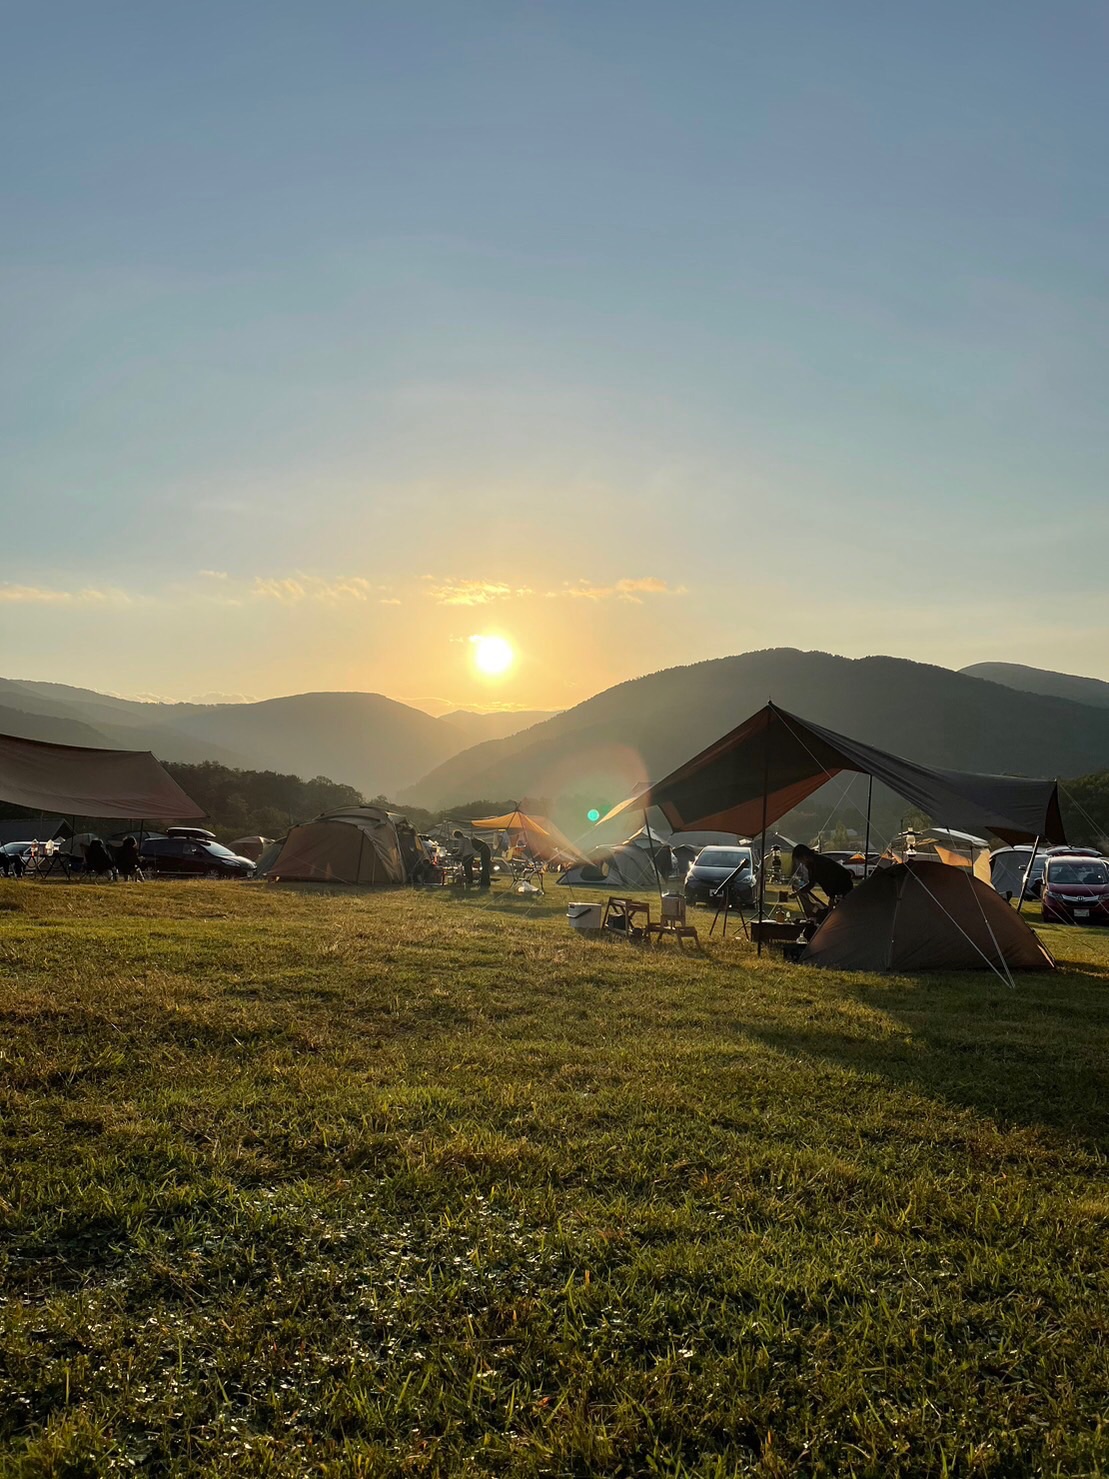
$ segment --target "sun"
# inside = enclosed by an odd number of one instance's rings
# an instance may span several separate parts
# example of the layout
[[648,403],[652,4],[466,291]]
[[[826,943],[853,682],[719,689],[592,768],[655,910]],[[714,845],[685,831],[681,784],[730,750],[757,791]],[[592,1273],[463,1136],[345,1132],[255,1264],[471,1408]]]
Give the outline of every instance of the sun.
[[473,660],[478,671],[487,676],[500,676],[507,672],[515,660],[515,653],[511,644],[503,637],[492,635],[476,635],[469,638],[474,647]]

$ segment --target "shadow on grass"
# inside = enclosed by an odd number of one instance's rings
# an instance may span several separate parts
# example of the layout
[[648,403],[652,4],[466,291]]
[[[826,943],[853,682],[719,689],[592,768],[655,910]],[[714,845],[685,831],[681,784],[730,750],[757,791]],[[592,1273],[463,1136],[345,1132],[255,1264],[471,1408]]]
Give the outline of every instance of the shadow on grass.
[[868,1031],[866,1018],[838,1017],[836,1027],[816,1020],[810,1026],[745,1024],[743,1031],[777,1050],[819,1059],[859,1074],[876,1075],[934,1098],[988,1115],[1004,1124],[1051,1128],[1103,1149],[1109,1140],[1106,1007],[1109,975],[1096,965],[1064,965],[1057,974],[1018,976],[1015,991],[986,973],[941,974],[891,978],[831,976],[820,982],[844,1004],[855,1003],[888,1019],[891,1032]]

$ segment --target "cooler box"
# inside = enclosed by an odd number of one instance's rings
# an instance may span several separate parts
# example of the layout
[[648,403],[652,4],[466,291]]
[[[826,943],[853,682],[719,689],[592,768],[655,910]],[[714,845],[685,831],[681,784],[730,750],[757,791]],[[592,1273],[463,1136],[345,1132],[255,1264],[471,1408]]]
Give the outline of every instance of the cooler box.
[[585,902],[572,902],[568,905],[567,916],[571,928],[581,931],[600,930],[602,922],[602,907],[601,903]]

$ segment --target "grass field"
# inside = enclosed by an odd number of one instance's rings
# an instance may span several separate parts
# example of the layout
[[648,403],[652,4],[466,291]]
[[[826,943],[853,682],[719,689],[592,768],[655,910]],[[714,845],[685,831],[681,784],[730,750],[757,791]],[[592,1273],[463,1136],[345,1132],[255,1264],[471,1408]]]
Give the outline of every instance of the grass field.
[[53,886],[0,884],[0,1221],[1,1225],[0,1474],[397,1475],[1094,1475],[1108,1473],[1105,1102],[1109,937],[1056,928],[1043,931],[1064,969],[1007,987],[988,974],[919,979],[837,976],[790,967],[730,939],[696,958],[568,932],[563,888],[537,907],[508,896],[289,893],[259,885]]

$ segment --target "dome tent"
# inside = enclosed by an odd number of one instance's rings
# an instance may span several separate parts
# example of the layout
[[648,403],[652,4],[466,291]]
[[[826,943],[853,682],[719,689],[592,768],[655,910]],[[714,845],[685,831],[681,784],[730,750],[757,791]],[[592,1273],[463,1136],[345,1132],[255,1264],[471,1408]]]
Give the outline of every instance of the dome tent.
[[658,878],[649,852],[637,846],[624,845],[614,849],[595,849],[590,862],[567,869],[557,880],[560,885],[576,887],[603,887],[624,889],[632,891],[650,891],[658,887]]
[[916,857],[876,871],[829,912],[798,959],[803,963],[823,968],[853,971],[916,973],[921,971],[991,969],[1006,979],[1012,970],[1053,970],[1056,962],[1026,923],[996,891],[966,870],[923,857]]
[[277,881],[319,882],[380,886],[406,883],[407,871],[395,821],[391,816],[375,807],[363,806],[325,814],[312,821],[292,828],[280,847],[280,851],[264,870],[267,877]]

